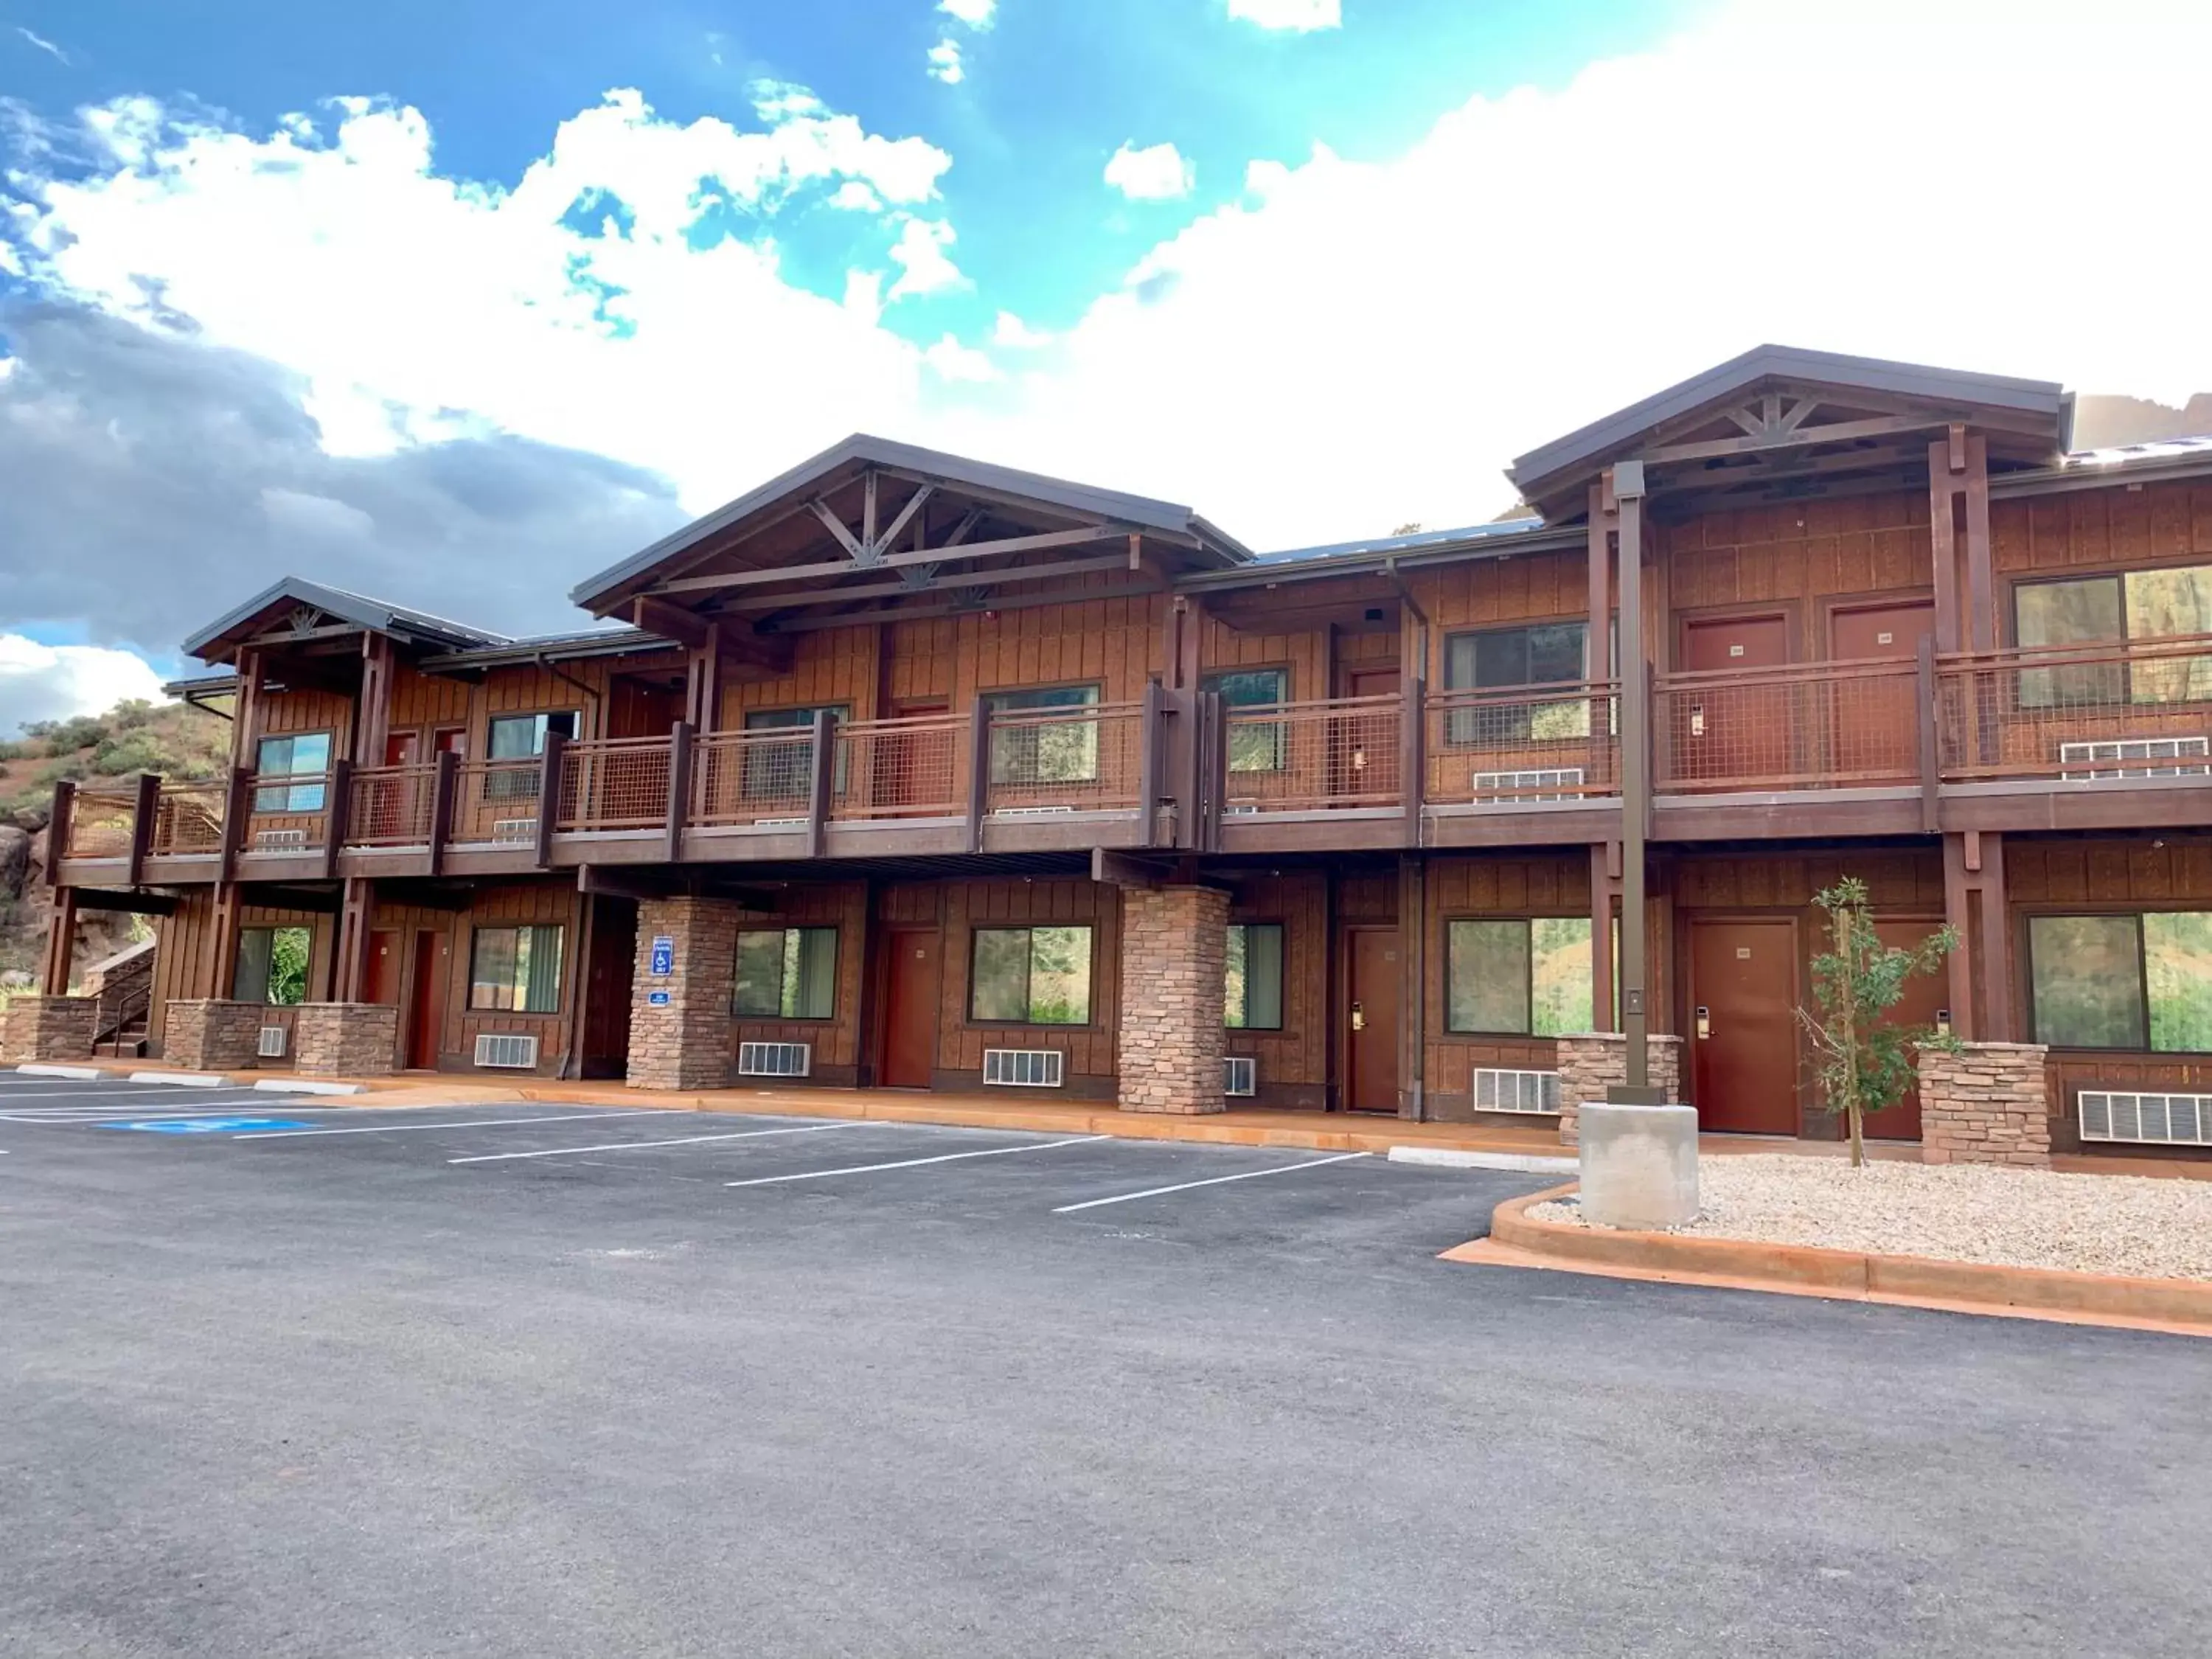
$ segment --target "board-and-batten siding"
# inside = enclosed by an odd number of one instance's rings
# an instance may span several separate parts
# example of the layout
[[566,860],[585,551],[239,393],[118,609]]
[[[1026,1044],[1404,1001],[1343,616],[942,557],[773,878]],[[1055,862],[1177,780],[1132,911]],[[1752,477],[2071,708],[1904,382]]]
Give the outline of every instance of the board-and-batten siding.
[[1327,1103],[1328,1007],[1328,876],[1320,871],[1243,877],[1237,881],[1230,904],[1231,923],[1278,923],[1284,928],[1283,1024],[1280,1030],[1232,1029],[1224,1033],[1224,1054],[1257,1060],[1258,1105],[1318,1109]]
[[[948,1087],[979,1086],[986,1048],[1054,1048],[1065,1052],[1069,1091],[1095,1096],[1110,1095],[1116,1066],[1120,908],[1117,890],[1080,878],[1038,878],[1034,879],[1000,878],[947,883],[943,892],[942,977],[938,1052],[938,1072]],[[1087,924],[1092,930],[1091,1019],[1084,1026],[1034,1026],[971,1021],[968,1012],[973,932],[978,927]]]
[[1998,575],[2033,577],[2063,574],[2075,569],[2118,568],[2176,560],[2212,558],[2212,483],[2172,481],[2148,483],[2136,489],[2122,486],[1992,502],[1990,511],[1991,560]]
[[1425,1092],[1431,1117],[1445,1121],[1473,1119],[1473,1073],[1479,1068],[1551,1070],[1557,1066],[1557,1041],[1548,1036],[1461,1033],[1448,1030],[1448,929],[1453,920],[1497,917],[1587,917],[1590,912],[1589,856],[1560,854],[1553,856],[1437,859],[1427,867],[1424,1000]]
[[805,1042],[812,1045],[811,1075],[813,1082],[851,1086],[860,1059],[862,989],[868,968],[867,885],[864,881],[793,886],[781,894],[774,915],[747,916],[740,926],[743,930],[828,926],[838,931],[833,1016],[826,1020],[732,1018],[731,1037],[733,1065],[738,1043],[748,1042]]
[[[538,1072],[551,1075],[573,1043],[574,988],[580,970],[580,903],[573,883],[556,881],[481,886],[472,894],[471,908],[454,917],[454,942],[440,1046],[440,1069],[473,1070],[476,1037],[490,1033],[535,1034],[540,1038]],[[474,933],[481,927],[551,924],[563,927],[561,995],[556,1013],[538,1014],[469,1008],[469,982]]]
[[[210,987],[217,950],[215,896],[211,886],[185,890],[174,913],[155,919],[156,957],[149,1000],[148,1033],[155,1045],[161,1042],[168,1002],[206,998],[228,999],[232,986]],[[328,915],[247,903],[240,907],[240,928],[306,927],[313,934],[307,994],[310,1000],[328,995],[337,919]],[[294,1012],[289,1007],[270,1007],[264,1015],[263,1024],[287,1029],[287,1058],[260,1061],[264,1069],[289,1067]]]

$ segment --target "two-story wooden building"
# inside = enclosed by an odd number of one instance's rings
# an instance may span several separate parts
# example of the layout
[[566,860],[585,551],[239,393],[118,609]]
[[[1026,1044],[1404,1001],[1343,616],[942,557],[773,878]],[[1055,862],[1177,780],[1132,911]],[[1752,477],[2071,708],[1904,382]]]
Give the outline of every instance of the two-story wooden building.
[[[1712,1129],[1831,1134],[1798,1036],[1821,886],[1857,874],[1898,939],[1958,928],[1947,975],[1915,983],[1906,1012],[1974,1042],[2034,1043],[2058,1147],[2212,1145],[2212,443],[2069,454],[2070,398],[2057,385],[1765,347],[1528,453],[1511,470],[1529,516],[1476,528],[1257,556],[1188,508],[856,436],[582,584],[571,596],[600,626],[520,641],[295,579],[278,583],[186,642],[218,675],[181,688],[233,719],[233,775],[57,801],[52,990],[64,987],[75,908],[137,908],[161,918],[153,1042],[173,1061],[618,1077],[662,1088],[769,1078],[880,1088],[1039,1090],[1181,1112],[1251,1103],[1451,1119],[1555,1114],[1560,1037],[1613,1028],[1625,830],[1648,836],[1645,971],[1651,1029],[1681,1040],[1681,1087]],[[88,1047],[81,1015],[60,1000],[26,1013],[18,1047]],[[1620,753],[1623,729],[1649,732],[1645,787]],[[1874,1131],[1917,1134],[1911,1101]]]

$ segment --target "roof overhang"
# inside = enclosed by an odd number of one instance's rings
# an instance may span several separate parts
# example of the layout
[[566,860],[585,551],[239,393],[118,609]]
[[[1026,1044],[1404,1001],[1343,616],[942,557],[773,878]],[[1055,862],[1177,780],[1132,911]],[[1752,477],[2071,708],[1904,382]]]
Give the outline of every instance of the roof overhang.
[[503,643],[504,637],[411,609],[289,575],[194,634],[183,643],[185,653],[210,663],[234,660],[240,649],[248,645],[304,647],[337,636],[371,633],[382,634],[410,647],[447,650]]

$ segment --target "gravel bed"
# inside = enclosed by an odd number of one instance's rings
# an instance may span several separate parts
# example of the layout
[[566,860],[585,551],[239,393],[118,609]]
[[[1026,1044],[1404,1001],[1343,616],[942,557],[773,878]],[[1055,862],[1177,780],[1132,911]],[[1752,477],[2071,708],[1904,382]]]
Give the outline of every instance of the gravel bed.
[[[1676,1232],[1690,1235],[2141,1277],[2212,1279],[2212,1182],[2053,1172],[1993,1166],[1875,1162],[1855,1171],[1842,1159],[1787,1155],[1733,1155],[1699,1159],[1700,1217]],[[1535,1219],[1587,1225],[1572,1199],[1534,1206],[1529,1212]]]

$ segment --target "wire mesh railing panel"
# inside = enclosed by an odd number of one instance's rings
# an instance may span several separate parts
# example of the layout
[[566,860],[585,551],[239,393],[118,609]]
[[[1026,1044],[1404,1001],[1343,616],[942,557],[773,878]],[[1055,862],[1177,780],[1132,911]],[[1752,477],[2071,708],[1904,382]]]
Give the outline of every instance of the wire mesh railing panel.
[[1654,787],[1660,792],[1698,793],[1899,787],[1916,783],[1920,774],[1918,670],[1908,660],[1807,664],[1779,669],[1667,676],[1655,684],[1652,721]]
[[353,774],[345,840],[347,844],[370,847],[399,847],[428,845],[436,775],[434,766],[417,765],[362,769]]
[[1402,804],[1402,699],[1387,696],[1312,702],[1231,707],[1225,712],[1225,811],[1231,814],[1386,806]]
[[80,787],[74,796],[68,828],[66,856],[76,858],[123,858],[130,855],[136,823],[136,792],[124,793]]
[[726,827],[804,821],[811,805],[813,738],[809,727],[707,733],[699,738],[693,756],[690,822],[702,826]]
[[987,810],[994,815],[1024,816],[1080,811],[1134,810],[1141,797],[1143,705],[1132,703],[995,714],[991,718],[988,750]]
[[830,815],[833,820],[849,821],[956,815],[964,809],[962,771],[971,726],[967,716],[934,715],[907,719],[843,723],[837,727]]
[[155,856],[210,854],[221,852],[229,789],[222,783],[171,784],[165,782],[157,799],[155,825],[150,850]]
[[650,829],[666,823],[673,747],[671,737],[650,737],[571,744],[562,750],[555,824],[561,831]]
[[2212,635],[1948,655],[1938,659],[1936,725],[1940,775],[1951,781],[1988,781],[2011,778],[2090,782],[2110,779],[2203,776],[2212,771]]
[[331,774],[259,774],[252,779],[247,796],[249,815],[241,844],[242,851],[277,853],[319,848],[324,845],[333,777]]
[[535,758],[463,762],[457,769],[453,815],[447,839],[455,843],[526,844],[535,841],[541,788],[541,762]]
[[1425,740],[1426,799],[1435,805],[1508,805],[1611,796],[1619,793],[1618,685],[1611,681],[1568,684],[1456,690],[1436,694],[1426,700]]

